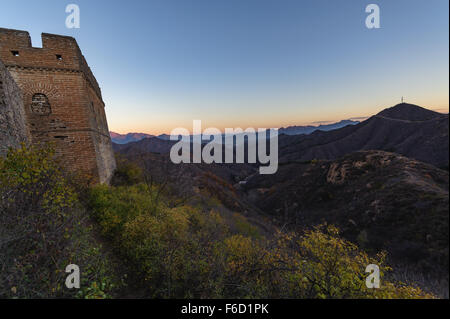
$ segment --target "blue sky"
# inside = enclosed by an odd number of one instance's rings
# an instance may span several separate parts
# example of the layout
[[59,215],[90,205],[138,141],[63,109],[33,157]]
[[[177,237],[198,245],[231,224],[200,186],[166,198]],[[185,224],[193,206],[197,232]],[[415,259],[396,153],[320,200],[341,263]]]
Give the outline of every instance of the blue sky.
[[[0,3],[0,26],[30,31],[34,46],[40,46],[40,32],[69,35],[76,38],[102,89],[110,129],[121,133],[136,131],[157,134],[170,131],[176,127],[191,128],[193,119],[201,119],[205,127],[275,127],[324,121],[332,121],[370,115],[399,102],[403,94],[408,102],[448,112],[449,85],[448,0],[328,0],[245,0],[71,1],[51,0],[29,1],[16,0]],[[367,29],[365,7],[370,3],[379,4],[381,11],[381,29]],[[68,3],[78,4],[81,11],[81,29],[67,29],[65,8]]]

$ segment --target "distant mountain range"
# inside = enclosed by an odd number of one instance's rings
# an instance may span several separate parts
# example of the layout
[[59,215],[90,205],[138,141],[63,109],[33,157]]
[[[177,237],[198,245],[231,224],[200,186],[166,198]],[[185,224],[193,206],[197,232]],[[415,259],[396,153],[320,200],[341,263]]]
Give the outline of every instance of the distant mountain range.
[[[402,103],[381,112],[360,123],[353,121],[343,121],[334,124],[319,126],[311,133],[297,135],[279,134],[279,159],[280,163],[308,161],[315,159],[333,160],[352,152],[364,150],[380,150],[393,152],[443,168],[448,169],[449,157],[449,115],[439,113],[411,104]],[[168,153],[175,142],[169,140],[168,134],[157,137],[146,134],[132,133],[127,135],[116,143],[117,138],[113,138],[114,149],[129,152],[143,152]],[[293,132],[308,132],[307,127],[294,127],[281,130]],[[129,142],[124,145],[116,145],[123,144],[128,135]],[[329,131],[318,129],[325,126]],[[342,128],[331,130],[331,127],[338,127]]]
[[387,249],[390,261],[418,269],[424,274],[448,274],[448,228],[449,219],[448,208],[449,116],[414,105],[404,103],[386,109],[358,124],[351,124],[331,131],[317,130],[309,134],[293,135],[279,134],[279,171],[272,175],[259,175],[256,164],[172,164],[168,155],[172,146],[176,142],[156,137],[147,138],[124,145],[113,144],[115,151],[130,159],[145,163],[158,172],[164,172],[170,165],[170,176],[177,176],[174,185],[197,194],[209,194],[220,201],[227,208],[251,217],[254,224],[265,225],[270,220],[290,228],[301,230],[324,222],[337,225],[342,231],[343,236],[370,251]]
[[[346,120],[339,121],[341,122],[331,124],[315,126],[292,126],[285,128],[280,128],[279,131],[280,134],[293,135],[306,134],[310,134],[318,130],[324,131],[328,131],[341,128],[350,125],[355,125],[359,123],[358,121]],[[142,139],[156,137],[163,140],[170,140],[170,135],[166,134],[163,134],[156,136],[144,133],[135,133],[121,134],[114,132],[110,132],[110,135],[113,142],[117,144],[125,144],[142,140]]]
[[138,154],[143,152],[158,153],[162,154],[169,153],[172,146],[177,142],[166,139],[162,139],[158,137],[152,136],[153,137],[144,138],[140,140],[134,142],[130,142],[126,144],[113,143],[113,149],[122,153],[127,154]]
[[337,123],[315,126],[290,126],[286,128],[280,128],[279,130],[279,134],[292,135],[310,134],[318,130],[323,131],[329,131],[341,128],[350,125],[355,125],[360,123],[359,121],[347,120],[343,120]]
[[135,142],[143,139],[153,137],[153,135],[151,135],[143,133],[135,133],[121,134],[113,132],[110,132],[111,139],[114,143],[119,144],[126,144],[131,142]]
[[289,136],[285,135],[280,136],[279,145],[280,162],[305,161],[316,159],[325,159],[330,160],[339,158],[349,153],[362,150],[381,150],[393,152],[443,168],[448,168],[449,158],[449,115],[439,113],[411,104],[402,103],[381,112],[358,124],[327,132],[321,131],[316,131],[308,135]]
[[110,134],[112,142],[116,144],[121,144],[121,145],[139,141],[148,138],[157,138],[163,140],[169,141],[170,139],[170,135],[166,134],[162,134],[157,136],[144,133],[132,133],[122,134],[114,132],[111,131]]

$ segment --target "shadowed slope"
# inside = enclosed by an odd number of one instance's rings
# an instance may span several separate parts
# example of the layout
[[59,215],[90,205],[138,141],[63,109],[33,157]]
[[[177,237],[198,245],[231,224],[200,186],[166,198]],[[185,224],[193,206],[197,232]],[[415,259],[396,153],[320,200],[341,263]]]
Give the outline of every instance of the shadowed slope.
[[443,168],[448,168],[449,132],[449,123],[448,116],[421,108],[422,107],[406,104],[400,104],[392,108],[387,109],[359,124],[328,132],[317,131],[307,136],[280,136],[280,162],[303,161],[315,159],[335,159],[352,152],[362,150],[382,150],[394,152]]

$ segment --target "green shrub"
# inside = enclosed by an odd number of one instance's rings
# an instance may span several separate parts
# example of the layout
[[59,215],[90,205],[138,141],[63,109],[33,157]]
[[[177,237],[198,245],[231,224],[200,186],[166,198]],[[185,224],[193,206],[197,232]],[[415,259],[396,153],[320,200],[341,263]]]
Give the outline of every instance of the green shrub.
[[89,194],[89,206],[94,215],[101,227],[102,234],[106,236],[113,237],[119,236],[125,223],[135,217],[145,213],[158,212],[159,208],[155,206],[152,200],[152,193],[146,184],[138,184],[137,185],[129,186],[110,187],[106,185],[97,185],[92,188]]
[[238,213],[234,213],[233,215],[233,219],[234,225],[235,226],[238,233],[257,239],[261,238],[261,236],[257,227],[253,226],[244,216]]
[[[302,237],[292,234],[277,233],[271,241],[257,236],[253,229],[236,216],[241,234],[231,232],[220,214],[187,206],[172,208],[164,204],[164,200],[156,207],[151,204],[153,190],[141,184],[128,187],[118,187],[96,186],[91,191],[90,200],[93,213],[101,226],[103,233],[112,239],[118,255],[127,261],[130,272],[136,276],[134,283],[136,289],[143,290],[143,297],[172,298],[427,298],[432,297],[415,288],[389,282],[384,275],[391,269],[385,263],[385,254],[381,253],[374,257],[370,257],[355,245],[340,238],[338,230],[331,226],[318,228],[305,233]],[[382,273],[382,289],[368,289],[365,285],[365,267],[371,263],[378,264]]]
[[[96,281],[107,281],[105,260],[92,239],[90,229],[86,226],[84,209],[79,204],[77,195],[54,159],[54,151],[50,148],[22,147],[18,149],[11,149],[5,158],[0,159],[0,298],[30,298],[75,297],[78,292],[67,289],[64,284],[66,276],[65,267],[73,263],[79,265],[82,270],[82,285],[89,285]],[[77,296],[84,297],[83,292]]]
[[115,171],[111,181],[111,185],[116,186],[130,186],[139,183],[143,181],[143,171],[139,166],[132,162],[128,161],[124,159],[119,156],[116,156],[117,167]]
[[213,242],[214,238],[220,238],[227,230],[221,218],[214,212],[205,214],[197,209],[187,206],[171,208],[161,204],[157,207],[152,206],[152,194],[155,190],[149,190],[146,185],[139,184],[129,187],[115,187],[97,186],[92,189],[90,205],[92,212],[99,223],[103,234],[111,238],[118,254],[128,261],[131,272],[140,280],[142,285],[147,287],[147,297],[188,297],[199,296],[204,275],[208,268],[207,253],[204,249]]

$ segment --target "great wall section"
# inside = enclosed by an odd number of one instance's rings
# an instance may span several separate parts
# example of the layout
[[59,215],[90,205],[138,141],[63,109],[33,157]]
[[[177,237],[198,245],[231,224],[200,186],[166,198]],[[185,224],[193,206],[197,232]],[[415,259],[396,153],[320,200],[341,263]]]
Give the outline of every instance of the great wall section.
[[9,147],[18,147],[20,143],[33,144],[50,143],[55,149],[57,155],[69,170],[91,176],[94,182],[108,183],[116,166],[102,97],[100,88],[75,39],[71,37],[42,33],[42,48],[33,48],[29,32],[0,28],[0,156],[4,156]]

